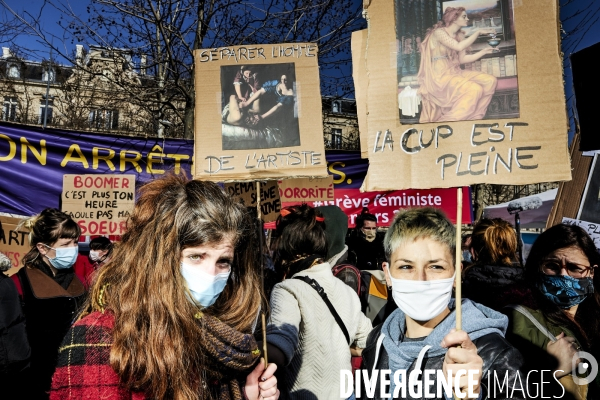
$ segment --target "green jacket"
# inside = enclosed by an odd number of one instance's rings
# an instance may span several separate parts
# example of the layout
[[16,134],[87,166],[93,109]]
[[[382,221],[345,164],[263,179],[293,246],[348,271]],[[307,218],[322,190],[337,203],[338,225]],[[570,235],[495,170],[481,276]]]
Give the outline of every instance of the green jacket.
[[[555,370],[558,364],[558,360],[545,351],[550,339],[536,327],[530,319],[517,310],[506,308],[509,319],[509,325],[506,337],[510,343],[520,351],[525,361],[523,370],[526,375],[529,371]],[[560,386],[548,371],[543,375],[536,373],[532,375],[528,382],[531,389],[531,384],[539,384],[544,380],[544,396],[578,400],[584,398],[588,387],[580,388],[574,384],[569,375],[560,379]],[[556,337],[562,332],[567,336],[575,337],[572,331],[566,328],[552,324],[546,319],[540,311],[525,307],[535,319]],[[531,392],[532,398],[536,396]],[[576,339],[577,345],[581,344]],[[585,393],[579,393],[580,389]],[[541,396],[539,392],[537,396]]]

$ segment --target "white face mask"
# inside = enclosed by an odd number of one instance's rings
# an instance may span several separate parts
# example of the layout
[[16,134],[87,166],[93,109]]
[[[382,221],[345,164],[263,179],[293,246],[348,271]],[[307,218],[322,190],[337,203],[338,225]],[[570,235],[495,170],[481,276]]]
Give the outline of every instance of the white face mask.
[[100,255],[98,251],[90,250],[89,253],[89,258],[93,261],[98,261],[100,259]]
[[181,272],[194,299],[197,302],[203,307],[208,307],[215,303],[217,299],[226,286],[231,269],[228,272],[220,273],[214,276],[202,271],[197,267],[183,263],[181,263]]
[[448,305],[451,296],[454,280],[454,275],[452,278],[424,281],[397,279],[393,278],[389,275],[392,285],[392,289],[393,299],[401,310],[412,319],[416,321],[428,321],[439,315]]

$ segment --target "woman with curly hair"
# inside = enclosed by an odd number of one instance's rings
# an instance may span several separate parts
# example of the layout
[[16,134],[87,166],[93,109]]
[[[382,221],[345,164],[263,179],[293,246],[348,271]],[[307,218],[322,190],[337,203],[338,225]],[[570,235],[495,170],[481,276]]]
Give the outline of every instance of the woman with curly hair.
[[259,361],[260,353],[252,334],[260,308],[261,297],[260,293],[256,230],[243,208],[214,183],[188,179],[180,176],[167,176],[144,185],[139,191],[139,196],[122,241],[116,246],[109,262],[99,270],[91,289],[88,314],[77,322],[67,334],[59,351],[59,362],[52,384],[51,399],[82,398],[123,399],[140,398],[163,399],[226,399],[240,400],[275,399],[279,396],[274,375],[275,364],[267,368]]

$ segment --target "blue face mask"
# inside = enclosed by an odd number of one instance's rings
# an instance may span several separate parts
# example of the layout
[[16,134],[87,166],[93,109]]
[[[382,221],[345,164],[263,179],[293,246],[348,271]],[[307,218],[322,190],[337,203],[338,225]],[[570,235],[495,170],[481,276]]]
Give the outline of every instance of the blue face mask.
[[218,274],[214,276],[206,273],[195,267],[181,262],[181,272],[187,284],[189,290],[195,301],[205,308],[210,306],[215,303],[217,299],[226,286],[231,270],[227,272]]
[[56,254],[54,258],[50,258],[46,256],[52,265],[57,269],[67,269],[73,266],[77,258],[78,254],[78,246],[62,248],[53,248],[49,246],[43,245],[49,248],[55,250]]
[[468,250],[463,250],[462,253],[462,257],[463,261],[468,262],[473,262],[472,257],[472,255],[470,251]]
[[567,275],[548,275],[542,274],[538,284],[538,288],[546,298],[562,309],[568,309],[583,302],[590,294],[594,293],[594,287],[592,277],[581,278],[577,279]]

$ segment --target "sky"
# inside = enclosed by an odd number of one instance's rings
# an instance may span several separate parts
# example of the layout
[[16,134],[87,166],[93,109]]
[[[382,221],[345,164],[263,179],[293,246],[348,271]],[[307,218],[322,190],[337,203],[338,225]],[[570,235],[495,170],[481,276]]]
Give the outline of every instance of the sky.
[[[600,41],[600,0],[559,0],[560,6],[560,17],[562,25],[562,44],[565,87],[565,94],[570,124],[569,137],[569,142],[574,134],[573,114],[572,107],[574,103],[574,97],[572,87],[572,76],[569,58],[570,54],[590,46]],[[58,23],[61,19],[61,13],[54,8],[47,5],[42,12],[41,25],[43,29],[59,35],[61,31]],[[38,15],[44,0],[0,0],[19,13],[26,11],[34,15]],[[46,46],[37,40],[30,37],[22,36],[17,38],[16,45],[37,49],[36,59],[49,58],[49,53]],[[85,18],[87,14],[86,9],[89,0],[63,0],[64,3],[68,3],[71,8]],[[75,46],[68,41],[64,47],[67,53],[71,53]],[[4,42],[1,46],[8,46]]]

